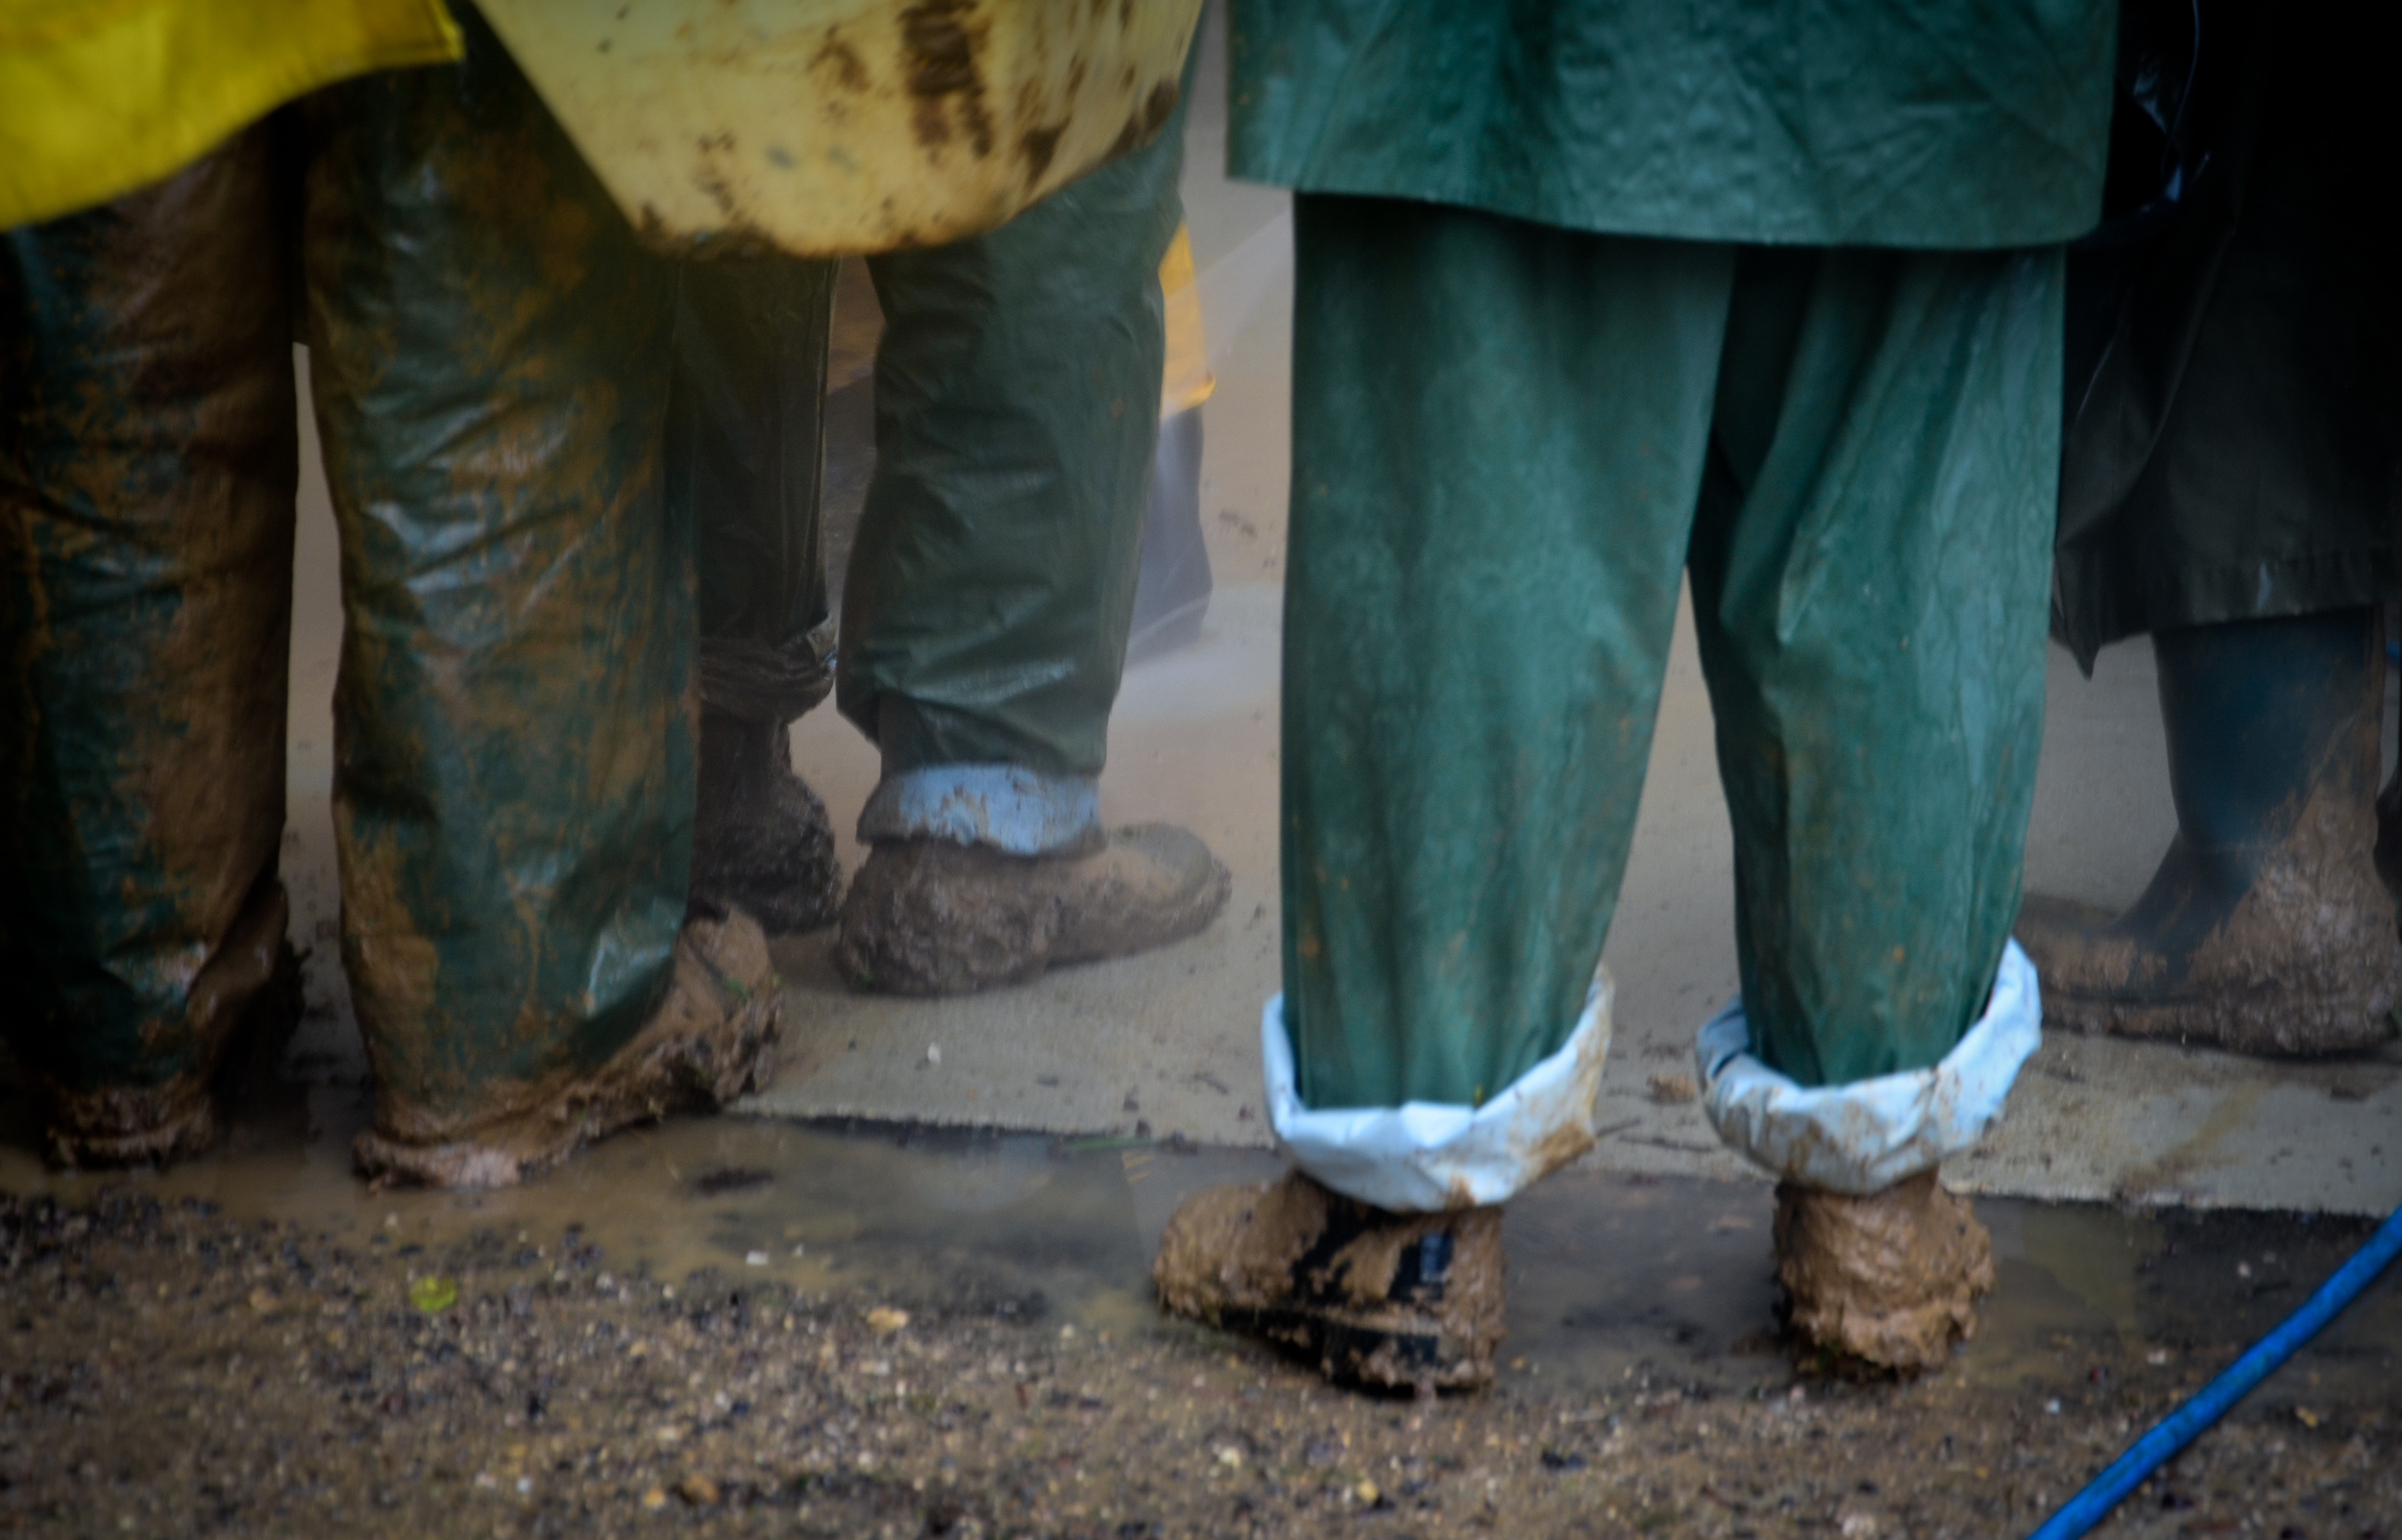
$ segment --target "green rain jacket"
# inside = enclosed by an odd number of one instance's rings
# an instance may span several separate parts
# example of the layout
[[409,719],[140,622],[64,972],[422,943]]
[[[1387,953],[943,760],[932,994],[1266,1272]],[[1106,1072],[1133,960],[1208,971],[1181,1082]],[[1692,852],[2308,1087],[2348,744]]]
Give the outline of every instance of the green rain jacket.
[[2117,9],[2113,0],[1502,0],[1458,4],[1384,0],[1232,0],[1230,174],[1307,191],[1429,200],[1593,232],[1754,243],[1979,249],[2063,242],[2094,227],[2099,211]]

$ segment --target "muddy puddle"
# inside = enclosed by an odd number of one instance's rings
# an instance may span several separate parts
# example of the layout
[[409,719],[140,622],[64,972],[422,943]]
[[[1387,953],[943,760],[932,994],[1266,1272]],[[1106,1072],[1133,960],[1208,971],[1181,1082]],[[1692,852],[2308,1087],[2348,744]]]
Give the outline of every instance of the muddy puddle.
[[[1831,1380],[1799,1368],[1774,1333],[1768,1186],[1564,1172],[1508,1209],[1509,1332],[1496,1386],[1427,1405],[1344,1392],[1259,1344],[1161,1316],[1146,1282],[1152,1244],[1180,1197],[1211,1183],[1274,1175],[1273,1157],[1152,1143],[719,1118],[633,1130],[521,1189],[474,1196],[365,1186],[346,1155],[367,1110],[355,1061],[302,1041],[294,1077],[249,1093],[217,1153],[161,1173],[61,1174],[37,1163],[23,1098],[0,1098],[0,1533],[1042,1536],[1109,1540],[1189,1535],[1973,1536],[2022,1532],[2306,1293],[2365,1234],[2359,1222],[1979,1202],[2000,1270],[1979,1334],[1945,1370],[1903,1384]],[[2402,1536],[2402,1290],[2393,1280],[2131,1502],[2112,1534]]]
[[[164,1171],[70,1173],[46,1168],[36,1155],[30,1108],[0,1082],[0,1192],[81,1206],[108,1193],[207,1202],[234,1221],[278,1220],[402,1264],[492,1235],[546,1259],[571,1231],[620,1274],[668,1285],[702,1270],[808,1293],[874,1292],[925,1302],[968,1292],[1011,1312],[1120,1333],[1159,1329],[1147,1269],[1160,1232],[1183,1196],[1217,1182],[1267,1180],[1284,1170],[1274,1155],[1144,1141],[734,1117],[680,1120],[631,1130],[524,1187],[476,1195],[366,1186],[353,1173],[348,1147],[367,1117],[367,1091],[348,1055],[304,1040],[294,1046],[294,1077],[250,1091],[216,1153]],[[1770,1186],[1567,1170],[1509,1206],[1504,1230],[1510,1283],[1506,1375],[1563,1395],[1656,1381],[1753,1398],[1791,1386],[1797,1372],[1778,1337],[1769,1246],[1774,1205]],[[1964,1385],[2030,1390],[2088,1377],[2072,1359],[2133,1357],[2164,1384],[2194,1382],[2294,1308],[2367,1234],[2362,1221],[2231,1211],[2142,1210],[1980,1198],[1974,1211],[1991,1232],[1999,1283],[1946,1375]],[[2262,1394],[2378,1402],[2402,1383],[2402,1276],[2390,1276]]]

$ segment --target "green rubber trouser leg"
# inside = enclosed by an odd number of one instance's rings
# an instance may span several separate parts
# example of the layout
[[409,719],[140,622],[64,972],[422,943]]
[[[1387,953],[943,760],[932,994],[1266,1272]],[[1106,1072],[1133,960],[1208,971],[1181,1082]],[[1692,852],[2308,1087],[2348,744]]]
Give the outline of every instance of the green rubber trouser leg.
[[674,354],[666,453],[666,493],[671,509],[696,531],[703,707],[779,726],[802,715],[829,692],[833,644],[820,525],[828,338],[837,266],[833,261],[766,258],[678,263]]
[[2056,440],[2058,255],[1767,257],[1731,248],[1586,236],[1435,206],[1304,196],[1296,202],[1295,436],[1285,689],[1286,1026],[1305,1107],[1475,1106],[1511,1085],[1566,1042],[1606,932],[1632,828],[1682,564],[1689,550],[1737,841],[1739,941],[1756,1043],[1773,1067],[1818,1084],[1934,1063],[1978,1014],[2007,933],[2041,722],[2044,554]]
[[832,919],[842,892],[831,827],[821,801],[792,773],[788,727],[831,691],[834,647],[821,532],[824,402],[836,263],[766,257],[680,263],[665,473],[671,516],[695,529],[698,561],[701,712],[693,898],[706,910],[740,909],[775,935],[815,929]]
[[1482,1104],[1561,1046],[1576,1023],[1606,935],[1632,834],[1707,439],[1709,408],[1733,259],[1730,249],[1591,237],[1440,206],[1305,195],[1296,198],[1294,442],[1284,653],[1282,869],[1285,897],[1285,1010],[1302,1102],[1315,1109]]
[[1983,1013],[2020,899],[2022,848],[2042,736],[2049,541],[2056,504],[2063,277],[2060,252],[2019,253],[1747,252],[1741,261],[1717,396],[1715,446],[1690,558],[1696,621],[1735,841],[1739,966],[1754,1054],[1801,1086],[1837,1085],[1938,1063]]
[[314,385],[342,544],[347,629],[337,692],[336,819],[344,904],[343,956],[378,1083],[378,1131],[394,1139],[431,1143],[543,1100],[543,1083],[597,1065],[636,1034],[663,992],[687,898],[694,802],[695,620],[690,531],[666,514],[661,473],[673,299],[672,273],[650,257],[478,17],[459,7],[469,53],[460,65],[392,73],[335,88],[310,103],[321,132],[308,175],[305,240]]
[[[927,767],[1007,766],[1054,782],[1086,784],[1101,770],[1137,581],[1164,359],[1160,263],[1181,220],[1182,106],[1149,145],[1078,180],[992,232],[945,246],[870,258],[886,322],[875,372],[877,463],[846,582],[837,698],[844,713],[880,745],[887,783]],[[1036,854],[1058,831],[1048,830],[1019,853]],[[875,800],[862,830],[874,838]]]
[[272,975],[286,924],[276,857],[284,816],[283,745],[297,452],[288,273],[269,128],[258,125],[160,183],[94,210],[0,234],[0,1021],[12,1050],[43,1090],[53,1145],[67,1158],[128,1159],[172,1154],[207,1143],[211,1124],[206,1084],[234,1027]]

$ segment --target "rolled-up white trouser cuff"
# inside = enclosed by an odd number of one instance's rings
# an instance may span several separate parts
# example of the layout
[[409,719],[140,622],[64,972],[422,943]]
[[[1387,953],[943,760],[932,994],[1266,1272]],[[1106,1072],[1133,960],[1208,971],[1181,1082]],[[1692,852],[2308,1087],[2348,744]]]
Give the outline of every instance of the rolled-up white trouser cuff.
[[1700,1029],[1695,1046],[1705,1114],[1725,1142],[1780,1178],[1834,1192],[1862,1197],[1936,1167],[1943,1160],[1972,1146],[1999,1113],[2020,1067],[2040,1043],[2040,996],[2036,969],[2015,941],[2008,942],[1983,1016],[1937,1065],[1832,1087],[1804,1088],[1752,1056],[1740,996]]
[[939,765],[885,775],[868,799],[859,819],[858,837],[865,843],[932,838],[965,845],[984,844],[1016,855],[1036,856],[1064,851],[1092,839],[1101,829],[1095,777],[1049,775],[1009,763]]
[[1396,1108],[1308,1109],[1296,1090],[1293,1050],[1285,1025],[1281,994],[1269,1000],[1262,1017],[1262,1049],[1270,1122],[1297,1166],[1326,1186],[1365,1203],[1397,1212],[1432,1212],[1499,1203],[1592,1147],[1599,1090],[1611,1035],[1611,984],[1605,971],[1597,970],[1582,1012],[1567,1042],[1480,1106],[1410,1102]]

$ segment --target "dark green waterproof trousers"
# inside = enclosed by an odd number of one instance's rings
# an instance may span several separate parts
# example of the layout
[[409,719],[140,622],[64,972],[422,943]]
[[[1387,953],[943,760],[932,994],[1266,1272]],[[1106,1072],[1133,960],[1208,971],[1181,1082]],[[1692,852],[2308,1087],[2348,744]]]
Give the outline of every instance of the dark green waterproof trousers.
[[1318,1108],[1481,1103],[1565,1042],[1602,951],[1630,843],[1682,574],[1689,579],[1733,830],[1741,986],[1757,1053],[1802,1085],[1832,1085],[1937,1063],[1983,1011],[2014,915],[2042,722],[2046,612],[2059,434],[2061,258],[2057,249],[1972,253],[1758,248],[1581,234],[1436,204],[1298,196],[1293,472],[1285,652],[1283,822],[1286,1011],[1304,1102]]
[[638,1031],[662,993],[686,901],[694,791],[694,590],[689,534],[661,496],[673,288],[489,33],[464,9],[465,62],[382,75],[331,89],[247,132],[166,183],[100,209],[0,236],[0,953],[9,1045],[50,1089],[54,1126],[105,1137],[193,1098],[281,942],[280,838],[296,436],[291,347],[298,296],[340,536],[346,634],[334,706],[343,960],[378,1080],[378,1125],[403,1139],[455,1137],[560,1075],[597,1064]]
[[[949,244],[869,258],[885,320],[874,377],[877,462],[844,587],[837,694],[842,712],[880,746],[888,775],[933,765],[1009,763],[1053,776],[1092,776],[1101,770],[1133,602],[1165,356],[1159,266],[1181,221],[1182,106],[1149,144],[1078,180],[992,232]],[[688,501],[699,530],[703,672],[708,704],[755,721],[789,721],[821,697],[831,657],[817,493],[832,263],[772,259],[689,263],[680,278],[670,497]]]

